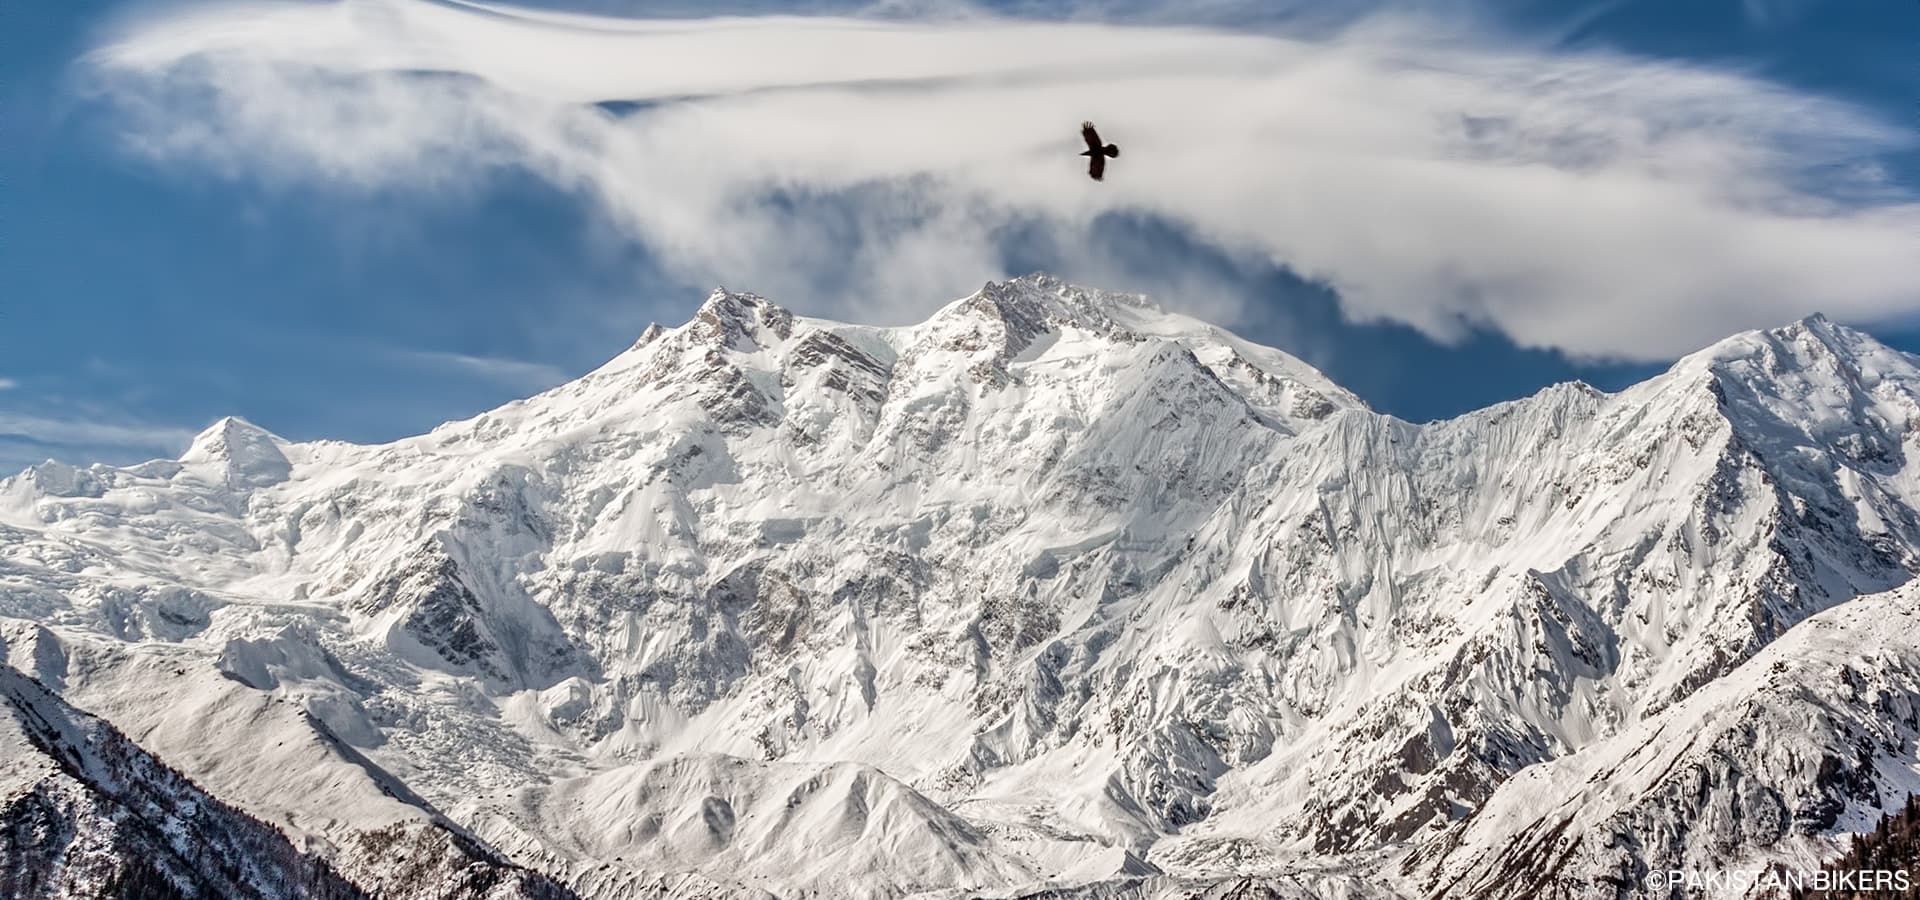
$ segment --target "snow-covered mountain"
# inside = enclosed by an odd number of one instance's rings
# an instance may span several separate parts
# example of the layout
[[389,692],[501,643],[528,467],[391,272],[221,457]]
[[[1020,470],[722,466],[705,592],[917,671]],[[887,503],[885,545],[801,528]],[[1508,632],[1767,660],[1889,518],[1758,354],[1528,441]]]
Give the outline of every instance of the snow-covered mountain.
[[868,328],[800,317],[754,295],[716,291],[685,326],[649,329],[633,347],[574,383],[388,446],[288,442],[236,418],[214,425],[179,460],[83,469],[49,463],[0,482],[0,623],[13,679],[103,720],[206,794],[283,833],[305,862],[375,896],[472,896],[420,887],[466,876],[506,897],[572,890],[582,897],[1214,896],[1646,897],[1645,872],[1774,862],[1809,867],[1920,787],[1920,592],[1908,588],[1920,546],[1920,362],[1820,318],[1729,339],[1618,395],[1575,384],[1429,426],[1383,417],[1297,359],[1128,296],[1032,276],[989,286],[912,328]]

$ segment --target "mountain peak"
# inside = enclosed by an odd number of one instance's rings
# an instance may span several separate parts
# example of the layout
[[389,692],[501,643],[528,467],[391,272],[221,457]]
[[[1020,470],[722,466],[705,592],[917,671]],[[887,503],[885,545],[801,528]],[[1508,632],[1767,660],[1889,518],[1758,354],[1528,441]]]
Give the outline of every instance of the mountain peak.
[[1075,285],[1046,272],[1036,272],[999,282],[987,281],[980,290],[945,307],[933,317],[933,321],[956,319],[986,319],[1004,324],[1017,345],[1066,323],[1096,333],[1116,335],[1131,333],[1126,323],[1143,315],[1165,315],[1163,310],[1143,295],[1116,293]]
[[1738,333],[1678,360],[1672,368],[1673,373],[1698,372],[1746,380],[1757,378],[1776,378],[1790,373],[1829,370],[1840,373],[1858,373],[1886,367],[1898,353],[1867,334],[1840,324],[1817,312],[1786,325]]
[[179,461],[189,466],[203,465],[224,467],[223,479],[234,487],[261,487],[285,481],[291,473],[291,465],[278,446],[284,441],[266,430],[240,417],[227,415],[197,435]]
[[997,284],[989,282],[982,291],[999,297],[1018,296],[1053,308],[1073,317],[1094,317],[1110,321],[1129,312],[1133,313],[1164,314],[1166,310],[1146,295],[1109,291],[1077,285],[1046,272],[1034,272]]
[[648,325],[632,345],[633,349],[641,348],[651,343],[665,333],[666,329],[657,322],[653,322]]
[[696,312],[690,323],[691,334],[697,339],[720,346],[750,349],[762,344],[763,331],[781,339],[789,337],[792,331],[793,313],[756,294],[730,291],[723,287],[716,287]]
[[1792,323],[1772,330],[1780,335],[1807,335],[1827,344],[1845,346],[1854,344],[1867,336],[1833,321],[1822,313],[1815,312]]

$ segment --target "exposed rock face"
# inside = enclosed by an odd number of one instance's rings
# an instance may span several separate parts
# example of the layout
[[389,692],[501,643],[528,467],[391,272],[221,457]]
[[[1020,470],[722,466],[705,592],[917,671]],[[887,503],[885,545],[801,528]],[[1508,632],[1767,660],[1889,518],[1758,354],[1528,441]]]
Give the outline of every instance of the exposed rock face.
[[[383,847],[467,890],[557,891],[536,870],[591,896],[958,896],[1637,896],[1654,869],[1817,860],[1915,789],[1916,643],[1909,580],[1920,562],[1920,366],[1822,318],[1726,340],[1617,395],[1574,384],[1428,426],[1382,417],[1296,359],[1131,298],[1033,276],[987,287],[912,328],[866,328],[802,318],[754,295],[718,290],[682,328],[650,328],[632,348],[574,383],[393,445],[291,444],[233,419],[209,429],[183,459],[128,468],[43,466],[0,483],[0,612],[13,665],[121,728],[212,794],[285,832],[363,890],[387,896],[418,880]],[[259,761],[234,758],[263,735],[276,742]]]

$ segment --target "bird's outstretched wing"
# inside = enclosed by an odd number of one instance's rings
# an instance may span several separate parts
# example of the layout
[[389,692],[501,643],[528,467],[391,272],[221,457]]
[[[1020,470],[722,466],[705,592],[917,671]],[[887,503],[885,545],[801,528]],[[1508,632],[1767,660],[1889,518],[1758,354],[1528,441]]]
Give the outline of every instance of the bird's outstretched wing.
[[1082,125],[1082,135],[1088,147],[1093,152],[1095,160],[1099,160],[1102,153],[1103,144],[1092,122],[1084,121]]
[[1096,152],[1089,159],[1089,174],[1092,179],[1098,181],[1103,179],[1106,159],[1105,154]]

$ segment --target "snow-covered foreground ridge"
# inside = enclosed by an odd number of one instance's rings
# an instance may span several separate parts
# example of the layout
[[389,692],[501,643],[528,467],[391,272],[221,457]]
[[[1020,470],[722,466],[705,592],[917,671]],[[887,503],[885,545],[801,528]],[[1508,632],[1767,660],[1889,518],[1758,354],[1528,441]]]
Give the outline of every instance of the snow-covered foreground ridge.
[[[684,327],[657,329],[580,381],[396,444],[290,443],[236,418],[214,425],[179,459],[124,468],[41,465],[0,483],[0,636],[20,684],[7,709],[23,723],[48,703],[98,716],[193,787],[288,836],[283,863],[382,896],[791,897],[1014,896],[1051,888],[1073,895],[1173,897],[1259,889],[1283,896],[1645,897],[1644,872],[1816,861],[1920,786],[1920,590],[1920,364],[1823,318],[1731,338],[1618,395],[1573,385],[1424,427],[1381,416],[1295,358],[1125,296],[1033,276],[987,287],[914,327],[883,329],[804,319],[755,296],[717,291]],[[7,767],[0,860],[45,856],[114,828],[114,777],[43,761]],[[67,797],[65,828],[32,829],[53,795]],[[44,893],[88,891],[84,866]],[[22,738],[7,745],[20,758],[60,752]]]

